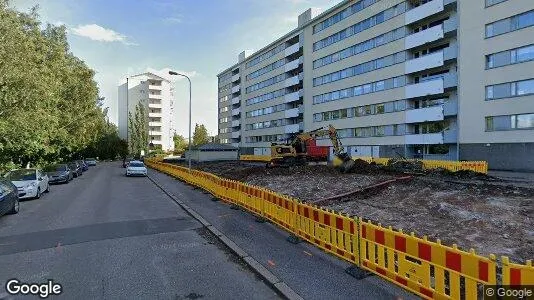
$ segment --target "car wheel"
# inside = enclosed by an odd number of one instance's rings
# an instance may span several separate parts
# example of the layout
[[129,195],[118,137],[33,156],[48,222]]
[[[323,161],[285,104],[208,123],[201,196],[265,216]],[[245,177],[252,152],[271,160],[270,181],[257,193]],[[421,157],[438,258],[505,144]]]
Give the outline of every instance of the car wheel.
[[38,199],[41,197],[41,192],[40,188],[38,188],[37,193],[35,198]]
[[19,201],[18,197],[17,197],[14,202],[12,209],[7,213],[10,214],[17,214],[19,211],[20,204]]
[[50,185],[51,184],[47,183],[47,187],[45,191],[47,193],[51,192],[50,191]]

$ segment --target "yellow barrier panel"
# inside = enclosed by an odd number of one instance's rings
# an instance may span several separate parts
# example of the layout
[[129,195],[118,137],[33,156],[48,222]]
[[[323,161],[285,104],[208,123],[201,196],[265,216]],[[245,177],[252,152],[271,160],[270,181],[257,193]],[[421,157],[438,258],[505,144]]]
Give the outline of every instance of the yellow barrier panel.
[[298,236],[315,245],[341,258],[349,261],[359,266],[358,241],[358,230],[355,220],[317,207],[302,203],[297,203],[295,229],[294,233]]
[[531,260],[527,261],[526,265],[522,265],[516,264],[510,262],[508,257],[502,257],[501,261],[503,265],[503,285],[509,285],[517,287],[519,286],[534,285],[534,267]]
[[390,281],[423,297],[431,299],[478,299],[481,295],[479,285],[496,285],[496,268],[495,257],[488,258],[477,255],[473,250],[466,252],[453,247],[446,247],[439,242],[433,242],[400,232],[364,221],[360,217],[360,247],[361,267],[371,271]]
[[[271,221],[286,230],[326,251],[384,278],[422,297],[432,299],[476,299],[481,297],[481,285],[495,285],[497,276],[496,262],[493,255],[489,258],[478,255],[472,250],[468,252],[442,245],[439,241],[433,242],[418,237],[368,222],[364,223],[361,218],[357,221],[346,216],[298,201],[266,189],[252,186],[236,181],[225,179],[212,174],[169,164],[148,160],[147,165],[179,179],[204,188],[223,200],[240,206]],[[502,276],[504,285],[534,285],[534,268],[531,261],[524,265],[510,263],[508,258],[503,257]],[[454,162],[450,165],[458,170],[464,167],[484,169],[488,166],[483,162],[468,165],[473,162]],[[432,167],[433,161],[429,161],[427,166]]]
[[255,161],[268,162],[271,160],[271,156],[265,155],[240,155],[240,160],[247,161]]
[[[487,162],[483,161],[451,161],[429,160],[406,159],[403,161],[421,161],[424,169],[428,170],[435,169],[445,169],[452,172],[463,171],[472,171],[481,173],[486,174],[488,173],[488,166]],[[387,165],[390,159],[390,158],[359,157],[358,157],[353,157],[354,160],[359,159],[363,160],[369,163],[374,163],[382,165]]]

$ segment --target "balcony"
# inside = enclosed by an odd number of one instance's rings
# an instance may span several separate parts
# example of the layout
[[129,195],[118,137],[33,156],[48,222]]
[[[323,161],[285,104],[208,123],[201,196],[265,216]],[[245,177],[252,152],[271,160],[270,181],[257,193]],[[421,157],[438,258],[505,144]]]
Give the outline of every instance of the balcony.
[[162,108],[162,104],[161,103],[157,103],[149,102],[148,106],[149,108],[160,109]]
[[298,85],[300,81],[299,75],[295,75],[295,76],[288,78],[285,81],[285,87],[290,87],[296,85]]
[[299,124],[292,124],[290,125],[285,125],[284,128],[284,132],[287,134],[295,133],[299,132],[300,127]]
[[149,121],[149,126],[154,127],[161,127],[162,125],[162,123],[160,122],[151,121],[150,123]]
[[439,144],[443,144],[444,140],[443,133],[439,132],[439,133],[417,134],[411,134],[405,135],[405,144],[410,145],[422,145]]
[[443,131],[443,135],[444,143],[457,143],[458,141],[458,137],[457,130],[455,129],[451,129]]
[[444,119],[444,114],[443,107],[440,105],[436,106],[430,107],[408,110],[406,112],[406,123],[417,123],[433,121],[439,121]]
[[236,139],[240,137],[241,133],[240,135],[240,131],[236,131],[231,133],[231,138],[232,138]]
[[160,83],[159,85],[149,84],[149,90],[156,90],[161,91],[162,87],[162,86]]
[[410,49],[429,43],[439,40],[445,37],[445,35],[450,33],[455,32],[458,26],[456,17],[452,16],[442,24],[431,27],[427,29],[410,35],[405,38],[405,49]]
[[232,82],[236,82],[240,80],[240,75],[238,74],[236,74],[232,76],[231,80]]
[[239,127],[240,125],[240,120],[234,120],[231,122],[231,126],[234,127]]
[[154,94],[150,93],[149,95],[149,99],[156,99],[160,100],[162,99],[162,95],[160,94]]
[[444,103],[443,106],[444,116],[454,116],[458,114],[458,103],[456,99],[450,99],[450,100]]
[[240,104],[240,97],[235,97],[233,98],[232,98],[231,102],[233,105],[237,105]]
[[232,93],[236,93],[240,91],[240,86],[238,85],[233,87],[232,88]]
[[162,132],[160,131],[149,131],[149,135],[152,136],[162,136]]
[[236,116],[240,114],[241,113],[240,108],[235,108],[237,109],[232,109],[232,116]]
[[300,64],[300,58],[298,59],[296,59],[285,64],[285,72],[289,72],[290,71],[298,68]]
[[414,84],[407,85],[405,88],[405,96],[407,99],[439,94],[444,93],[445,89],[453,88],[457,86],[458,79],[456,73],[447,73],[433,79],[418,83]]
[[150,142],[155,145],[162,145],[163,144],[161,140],[151,140]]
[[295,53],[299,51],[300,47],[300,45],[301,44],[297,43],[291,46],[286,48],[284,52],[285,52],[285,57],[290,56],[290,55]]
[[294,118],[299,116],[299,109],[297,108],[293,108],[291,109],[285,110],[285,118]]
[[458,49],[457,45],[452,45],[440,51],[417,58],[409,60],[405,63],[405,73],[408,74],[417,72],[442,66],[444,65],[446,61],[456,60],[458,56]]
[[290,103],[299,100],[303,93],[302,88],[301,90],[291,93],[285,95],[284,98],[284,102],[286,103]]
[[162,117],[162,113],[149,112],[148,116],[151,117],[157,118],[161,118]]
[[406,12],[405,17],[405,25],[408,25],[418,21],[434,15],[444,11],[446,6],[451,4],[456,3],[456,0],[434,0],[420,6],[412,9]]

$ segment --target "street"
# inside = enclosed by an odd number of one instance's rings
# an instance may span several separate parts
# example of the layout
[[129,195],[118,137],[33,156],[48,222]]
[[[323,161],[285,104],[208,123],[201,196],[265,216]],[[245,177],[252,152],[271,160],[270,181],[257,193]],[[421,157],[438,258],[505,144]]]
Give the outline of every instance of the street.
[[63,286],[63,292],[59,298],[72,299],[236,299],[271,299],[280,297],[233,254],[220,245],[203,227],[176,204],[146,177],[126,178],[120,162],[102,162],[68,184],[52,185],[50,194],[45,194],[40,199],[21,202],[19,214],[0,217],[0,299],[12,299],[5,291],[5,283],[10,279],[15,278],[27,283],[45,283],[49,278]]

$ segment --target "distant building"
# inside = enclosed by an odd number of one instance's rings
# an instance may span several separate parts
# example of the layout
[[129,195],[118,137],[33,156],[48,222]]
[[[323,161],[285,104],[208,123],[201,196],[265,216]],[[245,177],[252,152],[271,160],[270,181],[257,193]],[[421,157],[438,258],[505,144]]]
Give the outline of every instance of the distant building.
[[186,151],[185,156],[187,160],[191,155],[191,160],[198,161],[211,161],[234,160],[238,160],[238,148],[228,145],[224,144],[212,143],[208,143],[192,147],[191,151]]
[[128,117],[128,110],[134,117],[137,104],[141,103],[145,106],[148,113],[149,141],[155,145],[155,147],[161,146],[164,151],[174,150],[173,136],[176,130],[176,117],[174,109],[174,90],[170,81],[151,72],[147,72],[137,75],[131,76],[123,80],[121,84],[118,88],[118,125],[120,137],[126,139],[127,135]]
[[[345,0],[319,15],[311,9],[298,16],[298,27],[254,53],[242,52],[236,63],[232,63],[218,75],[218,132],[221,142],[239,146],[242,154],[269,153],[271,143],[285,141],[290,134],[312,130],[331,124],[337,128],[343,144],[352,156],[394,157],[399,156],[446,160],[487,160],[492,169],[534,170],[534,31],[534,1],[530,0],[371,0],[349,1]],[[318,145],[332,146],[328,139],[318,140]]]

